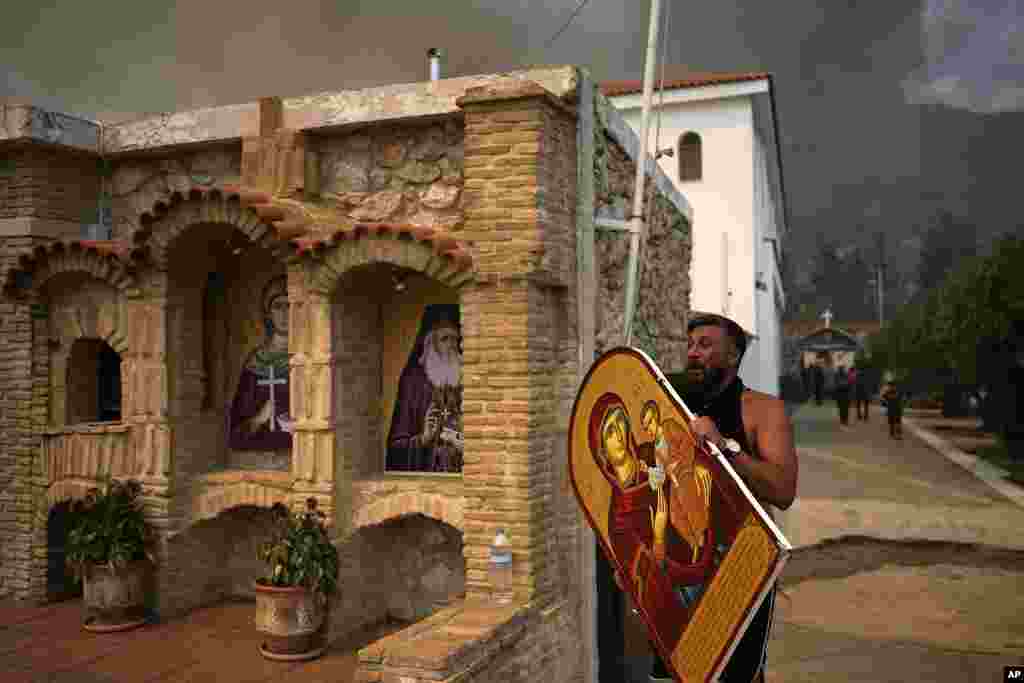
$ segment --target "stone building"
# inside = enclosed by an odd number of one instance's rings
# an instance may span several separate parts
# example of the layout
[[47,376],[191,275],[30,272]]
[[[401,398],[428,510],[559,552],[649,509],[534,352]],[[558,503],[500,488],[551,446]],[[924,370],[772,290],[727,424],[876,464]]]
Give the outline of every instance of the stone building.
[[[0,125],[0,596],[44,602],[61,594],[62,506],[109,476],[137,478],[144,484],[147,515],[160,532],[153,606],[163,618],[250,592],[262,569],[255,557],[273,503],[300,506],[311,496],[328,512],[342,565],[332,629],[368,635],[360,652],[365,680],[590,680],[593,664],[593,546],[566,478],[566,431],[576,386],[597,352],[618,342],[627,241],[620,235],[593,235],[593,215],[604,206],[629,200],[639,144],[583,71],[561,67],[255,102],[102,125],[23,104],[4,104]],[[682,369],[689,286],[690,208],[656,169],[638,315],[648,333],[640,341],[669,372]],[[515,601],[506,608],[489,602],[488,548],[497,531],[505,528],[513,549]],[[441,421],[414,440],[398,424],[427,425],[426,411]],[[389,621],[417,624],[374,641],[373,631]],[[415,445],[427,458],[395,465]],[[420,382],[419,415],[405,393]]]

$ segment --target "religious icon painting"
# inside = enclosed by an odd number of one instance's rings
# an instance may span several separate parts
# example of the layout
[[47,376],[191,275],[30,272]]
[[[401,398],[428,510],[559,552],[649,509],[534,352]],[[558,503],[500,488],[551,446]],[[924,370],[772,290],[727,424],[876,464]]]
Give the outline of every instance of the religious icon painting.
[[716,680],[784,566],[792,547],[725,458],[698,445],[689,425],[694,416],[650,357],[634,348],[616,348],[602,355],[590,369],[578,392],[571,417],[568,452],[570,477],[577,499],[611,566],[618,572],[631,603],[647,627],[650,639],[678,682],[690,683]]
[[293,420],[290,414],[290,388],[288,346],[289,305],[285,277],[272,279],[265,287],[262,294],[262,309],[266,334],[264,342],[250,354],[243,367],[229,415],[228,437],[229,447],[235,450],[258,450],[265,451],[290,449],[292,445],[292,430]]
[[460,472],[462,468],[463,445],[461,333],[458,304],[433,304],[425,307],[417,337],[407,362],[401,373],[387,443],[387,469],[393,471]]

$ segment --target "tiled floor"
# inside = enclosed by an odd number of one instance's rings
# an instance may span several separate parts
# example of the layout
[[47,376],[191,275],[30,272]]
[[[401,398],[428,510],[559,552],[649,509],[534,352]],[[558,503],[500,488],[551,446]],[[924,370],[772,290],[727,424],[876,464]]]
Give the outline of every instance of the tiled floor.
[[98,683],[158,681],[162,683],[213,681],[257,682],[286,680],[290,683],[339,682],[354,681],[357,664],[356,653],[334,644],[321,659],[301,663],[280,663],[266,660],[258,652],[260,640],[252,624],[255,605],[246,603],[234,603],[198,610],[183,618],[120,633],[94,634],[82,629],[82,608],[79,600],[42,607],[26,607],[11,603],[0,603],[0,679],[5,683],[37,682],[48,681]]

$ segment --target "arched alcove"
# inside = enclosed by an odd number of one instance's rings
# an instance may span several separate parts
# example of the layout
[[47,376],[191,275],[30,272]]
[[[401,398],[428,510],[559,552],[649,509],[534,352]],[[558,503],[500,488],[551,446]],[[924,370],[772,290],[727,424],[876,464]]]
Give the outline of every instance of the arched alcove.
[[68,356],[65,381],[66,393],[66,424],[74,424],[122,421],[122,392],[121,357],[105,340],[94,338],[78,338],[72,344]]
[[[460,320],[458,290],[414,270],[378,262],[351,269],[340,277],[332,299],[335,360],[335,413],[337,420],[337,448],[353,466],[356,477],[369,476],[387,471],[460,473],[462,428]],[[436,420],[436,426],[428,436],[427,420]]]
[[283,368],[271,390],[283,405],[288,389],[276,385],[287,378],[287,330],[268,330],[265,292],[272,281],[279,284],[274,291],[285,298],[283,321],[287,322],[287,301],[285,288],[280,284],[285,276],[285,265],[271,244],[255,243],[235,225],[222,222],[201,222],[173,232],[173,238],[164,245],[167,273],[167,340],[169,415],[176,428],[175,475],[185,484],[202,474],[224,468],[289,469],[290,436],[255,449],[250,441],[237,437],[241,422],[259,411],[259,406],[248,406],[250,396],[239,398],[239,392],[260,385],[260,377],[251,378],[247,368],[266,345],[269,337],[282,337]]
[[46,526],[47,580],[47,598],[55,601],[74,598],[82,595],[82,588],[81,583],[76,583],[66,567],[66,546],[71,502],[67,500],[56,503],[51,507],[47,517]]
[[344,624],[344,630],[378,630],[410,625],[423,619],[447,605],[464,597],[466,564],[463,554],[463,534],[454,527],[422,514],[413,514],[389,519],[379,524],[360,528],[338,550],[344,560],[339,575],[339,597],[332,613],[331,624]]
[[198,606],[218,603],[225,600],[255,600],[254,580],[266,576],[266,565],[258,557],[257,550],[263,544],[272,540],[275,520],[274,512],[270,506],[241,503],[222,508],[216,515],[196,521],[170,536],[167,541],[167,552],[160,567],[166,582],[162,588],[165,594],[174,596],[173,600],[167,600],[161,607],[161,617],[182,614]]

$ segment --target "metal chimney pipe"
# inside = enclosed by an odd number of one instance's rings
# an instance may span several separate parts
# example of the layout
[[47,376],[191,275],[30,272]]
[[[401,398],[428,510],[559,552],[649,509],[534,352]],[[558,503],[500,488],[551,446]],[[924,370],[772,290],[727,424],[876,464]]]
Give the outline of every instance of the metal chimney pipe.
[[427,52],[429,64],[429,77],[430,81],[438,81],[441,77],[441,60],[443,57],[443,51],[438,48],[430,48]]

